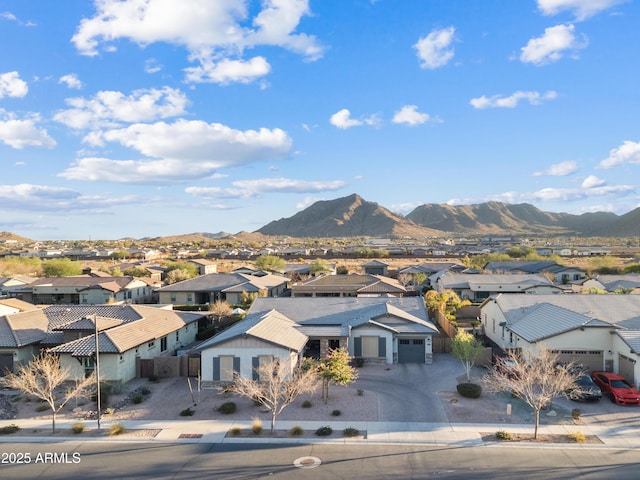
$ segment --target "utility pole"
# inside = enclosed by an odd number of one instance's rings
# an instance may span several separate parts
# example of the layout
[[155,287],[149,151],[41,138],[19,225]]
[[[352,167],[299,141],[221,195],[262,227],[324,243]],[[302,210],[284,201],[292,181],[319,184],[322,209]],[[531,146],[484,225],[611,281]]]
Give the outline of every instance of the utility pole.
[[99,362],[99,343],[98,336],[97,315],[94,314],[95,335],[95,370],[97,386],[97,428],[100,433],[101,427],[101,394],[100,385]]

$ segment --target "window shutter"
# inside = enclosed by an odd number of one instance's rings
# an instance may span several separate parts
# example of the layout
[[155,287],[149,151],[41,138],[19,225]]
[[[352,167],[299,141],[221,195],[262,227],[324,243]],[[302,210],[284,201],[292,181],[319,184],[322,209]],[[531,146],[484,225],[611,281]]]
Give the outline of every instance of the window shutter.
[[259,357],[252,357],[252,373],[253,371],[252,378],[254,380],[259,380],[259,371],[258,373],[259,365]]
[[384,337],[378,337],[378,356],[381,357],[386,357],[386,338]]
[[355,337],[354,340],[354,356],[358,357],[362,356],[362,341],[361,337]]
[[233,360],[233,366],[234,374],[238,374],[239,376],[240,370],[240,357],[235,357],[234,355]]
[[212,380],[215,381],[219,381],[220,379],[220,358],[218,357],[214,357],[213,360],[213,376]]

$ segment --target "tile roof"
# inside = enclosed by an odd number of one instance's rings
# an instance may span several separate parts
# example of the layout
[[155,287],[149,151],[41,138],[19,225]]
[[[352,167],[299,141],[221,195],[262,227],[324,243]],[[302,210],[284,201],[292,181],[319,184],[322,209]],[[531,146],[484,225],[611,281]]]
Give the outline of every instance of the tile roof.
[[266,289],[280,285],[289,281],[289,279],[283,276],[270,274],[262,276],[258,276],[240,273],[211,273],[166,286],[158,289],[159,292],[207,292],[222,291],[236,287],[244,284],[246,288]]

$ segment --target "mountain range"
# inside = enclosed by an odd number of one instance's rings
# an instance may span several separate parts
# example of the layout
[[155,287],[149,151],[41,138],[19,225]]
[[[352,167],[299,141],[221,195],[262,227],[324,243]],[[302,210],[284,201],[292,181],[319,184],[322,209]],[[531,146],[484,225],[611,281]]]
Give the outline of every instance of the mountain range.
[[373,202],[367,201],[355,194],[337,199],[317,202],[290,217],[270,222],[255,232],[267,235],[283,235],[297,237],[343,237],[366,236],[410,237],[441,236],[449,234],[468,235],[562,235],[624,237],[640,236],[640,207],[623,215],[607,212],[577,214],[545,212],[530,204],[510,204],[498,202],[489,202],[471,205],[424,204],[417,207],[405,216],[393,212]]

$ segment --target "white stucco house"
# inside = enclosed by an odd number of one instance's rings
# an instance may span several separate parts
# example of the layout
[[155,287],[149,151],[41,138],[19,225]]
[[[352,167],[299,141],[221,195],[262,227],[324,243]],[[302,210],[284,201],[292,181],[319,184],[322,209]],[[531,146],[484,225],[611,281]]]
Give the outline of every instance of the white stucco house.
[[201,355],[202,382],[231,381],[235,373],[250,378],[255,378],[255,370],[261,362],[275,358],[294,365],[301,361],[303,356],[322,357],[332,348],[346,348],[351,356],[362,358],[365,362],[386,363],[432,363],[432,335],[437,334],[437,327],[429,320],[423,300],[419,297],[369,297],[359,298],[337,297],[296,297],[290,298],[257,298],[243,320],[191,350]]
[[640,352],[640,295],[529,295],[501,294],[490,297],[481,306],[481,321],[485,335],[500,348],[505,351],[525,351],[534,353],[544,350],[550,350],[560,356],[560,361],[575,361],[591,371],[602,370],[619,373],[637,386],[640,379],[640,367],[637,363]]

